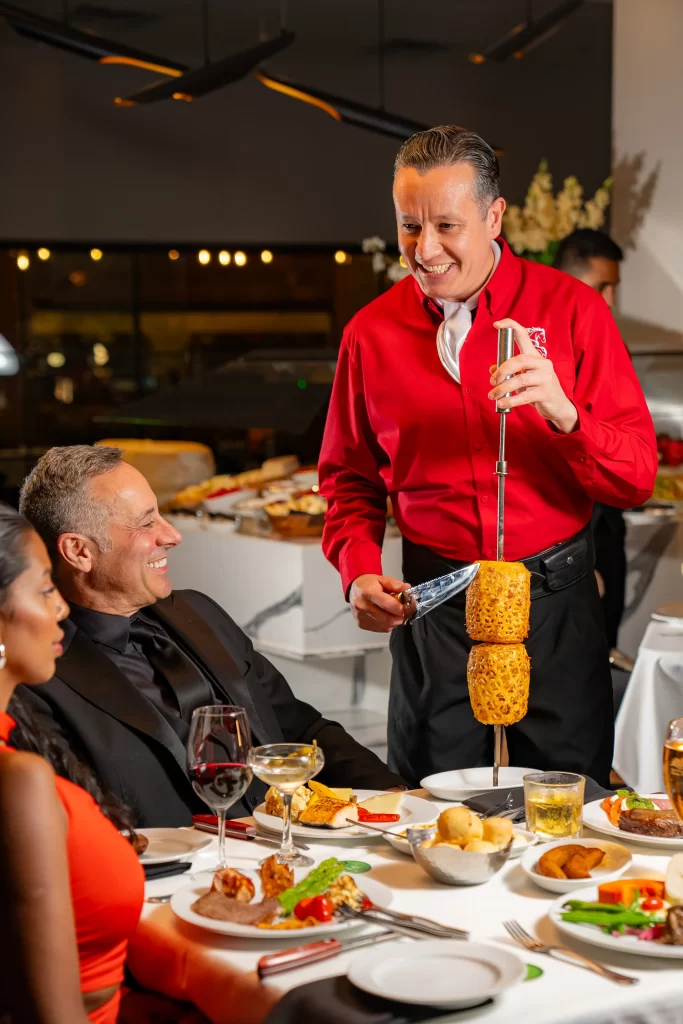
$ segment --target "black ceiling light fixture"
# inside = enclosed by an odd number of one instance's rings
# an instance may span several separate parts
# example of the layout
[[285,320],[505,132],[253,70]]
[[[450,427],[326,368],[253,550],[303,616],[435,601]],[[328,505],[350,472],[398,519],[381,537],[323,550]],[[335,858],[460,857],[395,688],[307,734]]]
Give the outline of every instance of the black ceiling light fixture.
[[68,9],[65,3],[65,18],[61,21],[46,18],[0,0],[0,16],[14,31],[23,36],[104,65],[125,65],[137,67],[178,78],[187,70],[187,66],[106,38],[94,32],[75,28],[67,21]]
[[287,47],[294,41],[295,35],[285,28],[285,11],[281,5],[280,28],[278,36],[262,40],[253,46],[217,61],[211,62],[208,0],[201,0],[203,52],[204,64],[199,68],[191,69],[175,80],[155,83],[126,97],[117,97],[114,101],[115,105],[125,107],[158,102],[169,99],[190,102],[243,79],[261,63]]
[[[386,83],[385,78],[385,56],[387,52],[385,41],[385,13],[384,0],[377,0],[377,43],[373,50],[377,56],[378,94],[379,106],[372,107],[307,86],[294,83],[285,78],[279,77],[260,66],[253,74],[265,86],[284,95],[316,107],[338,121],[379,134],[405,140],[419,132],[428,130],[429,126],[388,112],[385,108]],[[494,147],[497,155],[503,151]]]
[[525,21],[516,26],[501,39],[482,52],[469,54],[469,60],[475,64],[482,64],[489,61],[502,62],[511,57],[521,59],[532,49],[544,41],[560,27],[561,23],[582,5],[585,0],[565,0],[537,19],[533,18],[533,0],[527,0]]

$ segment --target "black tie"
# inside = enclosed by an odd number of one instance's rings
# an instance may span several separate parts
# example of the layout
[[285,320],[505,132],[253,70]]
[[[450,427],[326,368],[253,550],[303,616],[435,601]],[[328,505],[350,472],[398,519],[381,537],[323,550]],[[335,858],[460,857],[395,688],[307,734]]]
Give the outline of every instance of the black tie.
[[130,631],[130,640],[140,646],[144,654],[154,669],[166,682],[173,692],[177,701],[180,717],[189,724],[193,710],[199,707],[214,704],[215,700],[208,682],[203,676],[198,668],[167,635],[156,631],[150,624],[140,619],[133,619]]

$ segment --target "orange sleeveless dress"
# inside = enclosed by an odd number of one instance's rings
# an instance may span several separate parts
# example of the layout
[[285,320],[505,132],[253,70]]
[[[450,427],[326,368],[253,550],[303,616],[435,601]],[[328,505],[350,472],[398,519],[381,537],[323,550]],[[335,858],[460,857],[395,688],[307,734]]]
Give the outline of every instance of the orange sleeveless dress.
[[[80,969],[80,986],[83,993],[100,990],[123,982],[127,945],[136,928],[141,911],[144,895],[144,872],[132,847],[103,814],[90,795],[85,790],[56,775],[55,787],[68,819],[67,849]],[[121,996],[120,991],[103,1006],[87,1015],[92,1024],[116,1024]],[[9,715],[0,711],[0,740],[7,742],[15,723]],[[0,751],[12,752],[12,748],[0,745]]]

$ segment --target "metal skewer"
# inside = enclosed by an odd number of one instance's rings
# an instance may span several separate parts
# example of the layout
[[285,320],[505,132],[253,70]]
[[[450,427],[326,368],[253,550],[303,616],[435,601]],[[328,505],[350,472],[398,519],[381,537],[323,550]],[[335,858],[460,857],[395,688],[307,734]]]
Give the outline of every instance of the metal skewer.
[[[510,410],[500,408],[498,399],[496,405],[496,412],[500,414],[499,452],[495,472],[498,477],[497,496],[497,560],[502,561],[504,557],[504,510],[505,478],[508,472],[506,457],[506,415]],[[501,328],[498,332],[498,347],[497,368],[512,357],[514,349],[514,332],[512,328]],[[494,749],[493,786],[497,787],[499,783],[499,768],[502,757],[503,737],[503,727],[499,725],[494,725]],[[510,392],[504,396],[509,397]]]

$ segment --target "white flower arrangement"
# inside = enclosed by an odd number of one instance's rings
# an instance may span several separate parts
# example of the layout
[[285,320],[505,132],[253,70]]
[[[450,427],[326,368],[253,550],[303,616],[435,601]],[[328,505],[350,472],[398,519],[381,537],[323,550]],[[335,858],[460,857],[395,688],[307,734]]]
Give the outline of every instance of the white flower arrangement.
[[577,229],[584,228],[599,229],[605,223],[605,212],[610,200],[612,179],[608,177],[589,200],[583,201],[583,189],[575,176],[567,177],[560,192],[554,197],[552,190],[552,178],[546,161],[542,160],[527,193],[524,206],[510,205],[504,214],[503,223],[506,239],[516,253],[538,262],[551,263],[560,241]]
[[362,252],[372,255],[372,270],[377,275],[385,275],[388,280],[395,284],[410,273],[402,258],[392,259],[386,255],[386,242],[380,237],[375,235],[362,240]]

